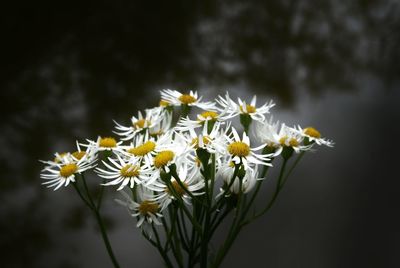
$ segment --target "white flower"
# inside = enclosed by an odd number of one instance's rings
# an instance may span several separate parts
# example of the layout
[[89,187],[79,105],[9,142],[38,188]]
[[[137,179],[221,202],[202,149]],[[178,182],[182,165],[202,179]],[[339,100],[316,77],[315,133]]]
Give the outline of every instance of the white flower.
[[232,131],[233,139],[230,134],[226,136],[228,143],[227,150],[230,155],[230,160],[237,164],[243,164],[246,170],[253,165],[261,164],[262,165],[273,166],[269,162],[271,154],[258,154],[254,152],[261,149],[266,146],[264,145],[254,148],[250,148],[250,140],[244,131],[243,133],[243,137],[241,140],[236,130],[232,126]]
[[302,151],[307,151],[311,149],[312,145],[305,145],[303,144],[304,136],[295,129],[287,126],[283,123],[282,126],[278,135],[279,139],[279,144],[284,147],[290,147],[297,153],[301,152]]
[[208,125],[212,125],[216,122],[220,122],[222,124],[226,123],[223,121],[226,120],[224,112],[220,113],[212,110],[208,110],[201,113],[197,114],[197,120],[192,120],[188,117],[180,119],[177,124],[176,129],[180,131],[186,131],[190,129],[190,128],[194,128],[203,127],[207,121]]
[[150,160],[156,153],[156,149],[165,142],[166,139],[169,139],[168,135],[162,135],[162,138],[157,140],[153,137],[149,137],[149,133],[148,135],[147,131],[145,135],[139,134],[135,136],[134,141],[130,143],[130,145],[125,146],[121,146],[124,150],[122,151],[122,155],[126,158],[128,159],[132,157],[136,157],[140,159],[147,158],[147,162],[151,162]]
[[241,114],[250,116],[253,120],[261,122],[265,120],[264,114],[269,113],[269,110],[275,105],[272,100],[259,107],[256,107],[256,96],[253,97],[250,104],[248,104],[244,101],[238,98],[238,103],[235,102],[230,98],[228,93],[226,93],[225,98],[219,96],[219,99],[216,100],[218,104],[222,107],[223,111],[228,115],[225,117],[231,118]]
[[125,160],[118,155],[117,154],[117,159],[108,158],[109,163],[106,161],[102,161],[103,165],[109,169],[107,170],[100,168],[96,168],[95,170],[99,176],[106,179],[111,181],[104,184],[105,186],[121,184],[117,190],[119,191],[129,184],[129,188],[133,188],[136,184],[140,184],[148,180],[152,173],[151,168],[145,165],[140,165],[139,159],[135,158],[131,158],[129,161]]
[[99,136],[96,141],[88,140],[87,138],[88,144],[79,144],[89,149],[90,148],[96,153],[100,151],[105,151],[118,152],[122,150],[123,149],[119,146],[122,144],[122,141],[117,141],[115,138],[111,137],[101,137]]
[[206,121],[203,126],[201,133],[197,134],[194,128],[188,128],[188,133],[177,132],[177,134],[181,136],[191,148],[196,149],[201,148],[206,150],[210,153],[215,153],[217,152],[222,154],[226,152],[226,141],[225,137],[226,133],[221,132],[221,123],[217,122],[214,123],[210,131],[208,127],[208,122]]
[[173,131],[170,131],[162,135],[161,135],[157,141],[152,158],[145,158],[146,164],[153,167],[156,173],[159,173],[161,169],[169,173],[169,166],[174,163],[179,164],[179,163],[187,161],[187,158],[190,148],[180,135],[173,135]]
[[[230,185],[231,185],[229,189],[232,193],[238,194],[240,189],[240,182],[238,177],[237,176],[235,177],[233,182],[232,182],[235,166],[232,162],[225,162],[221,167],[218,172],[218,175],[222,177],[225,183],[226,188]],[[245,176],[243,177],[242,182],[241,192],[246,193],[250,192],[254,187],[258,179],[259,180],[263,178],[258,178],[258,171],[255,169],[248,169],[246,172]],[[221,189],[221,195],[225,190]]]
[[70,154],[66,154],[63,158],[61,162],[56,164],[51,164],[44,168],[40,176],[43,180],[47,180],[41,184],[48,186],[48,188],[55,187],[54,191],[58,189],[62,186],[68,186],[71,182],[75,182],[76,174],[80,174],[89,169],[93,168],[96,165],[92,162],[88,162],[86,158],[82,158],[78,161],[73,160]]
[[280,124],[279,121],[273,123],[272,116],[268,122],[257,122],[253,129],[253,133],[257,140],[261,143],[270,148],[273,152],[274,157],[279,155],[285,147],[289,147],[293,148],[296,153],[309,150],[312,146],[303,144],[304,136],[302,133],[295,129],[289,127],[284,124]]
[[145,116],[139,111],[137,117],[133,116],[131,118],[131,126],[124,126],[120,124],[115,121],[117,131],[113,132],[122,137],[121,140],[129,140],[133,138],[136,134],[144,130],[149,129],[156,127],[163,118],[163,114],[164,114],[163,110],[159,109],[146,109],[145,112]]
[[307,138],[309,142],[314,142],[318,145],[324,145],[329,147],[333,147],[334,143],[332,140],[328,140],[324,138],[321,138],[321,135],[319,131],[312,127],[302,128],[299,126],[297,126],[297,130],[306,138]]
[[189,94],[183,94],[175,90],[165,89],[161,91],[161,96],[162,100],[166,101],[172,105],[175,106],[185,105],[198,107],[204,110],[216,110],[215,103],[211,102],[203,102],[201,101],[202,97],[198,97],[197,91],[190,91]]
[[130,195],[124,191],[119,192],[124,196],[124,200],[115,199],[115,201],[120,204],[126,207],[130,213],[132,217],[136,217],[138,220],[136,227],[143,227],[144,222],[150,224],[154,223],[158,225],[161,225],[159,218],[163,217],[161,213],[162,211],[158,202],[154,200],[153,193],[144,187],[137,187],[137,192],[138,200],[134,201]]
[[172,200],[176,199],[176,196],[183,199],[186,204],[190,204],[191,196],[186,192],[190,192],[194,196],[204,194],[200,190],[204,188],[204,180],[200,178],[198,173],[193,170],[189,170],[189,167],[187,163],[182,163],[181,165],[177,165],[178,178],[171,177],[169,185],[167,185],[162,179],[158,179],[151,184],[145,186],[156,192],[155,199],[160,203],[162,208],[166,207],[170,204]]
[[148,129],[149,135],[153,137],[157,137],[165,133],[171,129],[172,120],[172,116],[173,114],[167,111],[163,110],[160,113],[160,120],[157,120],[155,124]]

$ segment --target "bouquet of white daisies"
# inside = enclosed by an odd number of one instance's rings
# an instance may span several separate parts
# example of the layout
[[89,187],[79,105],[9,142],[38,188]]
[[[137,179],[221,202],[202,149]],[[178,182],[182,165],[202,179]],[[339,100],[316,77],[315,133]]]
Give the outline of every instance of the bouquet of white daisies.
[[[235,102],[228,94],[219,97],[213,102],[203,101],[196,92],[183,93],[169,89],[161,91],[161,99],[158,107],[148,109],[132,117],[128,126],[115,122],[115,133],[118,137],[102,137],[82,143],[77,142],[77,151],[69,153],[56,153],[53,161],[42,161],[45,165],[41,175],[44,185],[57,189],[72,185],[81,199],[92,211],[99,225],[105,245],[114,267],[120,267],[114,254],[100,210],[104,187],[114,187],[120,194],[115,201],[126,207],[142,234],[159,252],[167,267],[219,267],[238,234],[248,223],[266,213],[272,206],[289,176],[304,154],[316,145],[333,146],[333,142],[323,138],[315,128],[289,127],[266,117],[275,104],[271,101],[257,107],[255,95],[249,103],[240,99]],[[280,165],[280,172],[276,179],[273,194],[260,210],[256,210],[254,204],[268,170],[274,166]],[[215,250],[209,249],[213,236],[225,220],[231,221],[224,242]],[[91,171],[97,174],[101,179],[93,190],[84,176]],[[234,117],[239,117],[241,127],[234,128]],[[193,118],[188,116],[194,112],[198,113]]]

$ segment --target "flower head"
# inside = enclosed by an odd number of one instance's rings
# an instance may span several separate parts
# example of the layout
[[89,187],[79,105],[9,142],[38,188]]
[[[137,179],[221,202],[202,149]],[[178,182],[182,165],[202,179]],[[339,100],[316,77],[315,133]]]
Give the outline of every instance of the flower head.
[[226,114],[226,118],[230,118],[234,117],[238,115],[245,115],[256,121],[260,121],[261,122],[265,120],[264,114],[268,114],[270,110],[275,104],[271,101],[266,103],[261,106],[257,107],[256,104],[256,96],[254,96],[249,104],[242,100],[243,99],[238,98],[238,102],[234,102],[230,97],[228,93],[226,93],[225,98],[220,96],[217,102],[222,108],[221,108]]
[[138,158],[133,158],[126,160],[121,157],[117,154],[117,159],[110,158],[109,156],[108,161],[102,161],[103,165],[108,169],[96,168],[95,170],[99,176],[105,179],[110,181],[104,184],[105,186],[121,184],[120,185],[117,190],[122,190],[127,184],[132,189],[136,184],[140,184],[148,180],[152,173],[150,167],[145,165],[140,165]]
[[163,210],[159,203],[155,200],[152,191],[142,186],[140,186],[136,189],[137,193],[137,200],[134,200],[132,195],[131,197],[127,192],[123,191],[119,192],[123,195],[123,200],[119,199],[114,200],[121,205],[125,206],[128,210],[132,217],[136,217],[138,221],[136,227],[143,227],[144,223],[150,224],[154,223],[158,225],[162,225],[159,219],[162,217],[161,211]]
[[250,140],[244,131],[243,136],[241,140],[235,128],[232,127],[231,135],[227,135],[226,137],[228,141],[227,149],[227,153],[231,156],[229,161],[233,161],[236,164],[243,164],[246,170],[247,168],[260,164],[263,165],[272,166],[269,162],[271,154],[257,154],[256,151],[262,149],[264,145],[254,148],[250,148]]
[[169,103],[174,106],[186,105],[191,106],[195,106],[205,110],[215,109],[215,103],[211,102],[203,102],[201,101],[202,97],[198,97],[197,91],[191,91],[187,94],[183,94],[175,90],[165,89],[161,91],[161,98]]

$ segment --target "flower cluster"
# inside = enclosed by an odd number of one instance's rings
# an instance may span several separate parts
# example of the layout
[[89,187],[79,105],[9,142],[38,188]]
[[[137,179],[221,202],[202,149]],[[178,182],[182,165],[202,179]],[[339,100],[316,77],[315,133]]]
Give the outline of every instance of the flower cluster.
[[[310,151],[316,145],[333,146],[333,142],[322,137],[319,131],[312,127],[288,126],[273,120],[270,111],[275,104],[271,101],[258,106],[255,96],[248,102],[239,98],[235,101],[227,94],[219,97],[213,102],[205,102],[193,90],[186,94],[167,89],[162,91],[159,106],[139,112],[136,116],[132,116],[128,125],[116,121],[113,136],[101,137],[81,143],[76,142],[76,152],[56,153],[53,161],[41,161],[46,165],[41,173],[43,184],[55,190],[72,184],[82,200],[92,211],[99,225],[106,248],[115,268],[119,266],[111,247],[100,212],[101,203],[105,187],[114,187],[122,196],[115,200],[127,209],[133,218],[137,219],[137,227],[141,227],[143,236],[157,248],[168,267],[183,267],[184,258],[180,252],[181,248],[187,252],[188,267],[193,267],[198,263],[207,268],[207,258],[212,256],[213,267],[218,267],[243,226],[267,212],[274,202],[290,174],[306,151]],[[282,163],[272,197],[261,211],[248,215],[268,170],[279,156]],[[233,220],[226,239],[216,254],[211,254],[208,245],[217,229],[230,213],[234,213]],[[99,177],[100,193],[95,198],[84,176],[90,169]],[[161,225],[165,236],[159,236],[156,225]],[[289,162],[294,163],[287,173],[285,169]],[[236,127],[235,118],[238,118],[242,127]],[[294,162],[289,159],[294,155],[298,155]],[[176,262],[171,260],[170,251]]]
[[[212,187],[219,184],[220,194],[215,198],[222,198],[232,193],[236,194],[240,192],[248,193],[255,185],[258,179],[260,166],[271,166],[272,159],[282,154],[288,158],[293,152],[298,153],[310,150],[315,144],[333,146],[332,142],[321,137],[320,133],[314,128],[289,127],[284,124],[265,119],[274,105],[272,101],[256,107],[256,96],[248,104],[239,98],[236,103],[229,95],[221,96],[214,102],[203,102],[196,92],[185,94],[168,89],[161,91],[161,100],[159,106],[139,113],[131,118],[129,126],[115,122],[115,133],[118,137],[99,137],[95,140],[89,140],[83,144],[77,143],[77,151],[72,153],[56,153],[54,161],[43,161],[46,165],[40,176],[45,180],[44,184],[56,190],[76,181],[76,176],[92,168],[103,180],[103,186],[116,186],[116,190],[130,189],[119,202],[127,207],[133,216],[138,218],[138,227],[144,222],[160,224],[159,218],[172,201],[180,199],[189,205],[196,196],[202,195]],[[199,108],[194,120],[186,116],[181,116],[174,127],[172,123],[174,106],[179,106],[188,113],[192,107]],[[246,131],[239,135],[238,130],[232,126],[231,121],[235,116],[240,116]],[[216,178],[212,181],[204,174],[205,167],[211,165]],[[247,127],[254,121],[250,130]],[[248,137],[251,133],[253,140]]]

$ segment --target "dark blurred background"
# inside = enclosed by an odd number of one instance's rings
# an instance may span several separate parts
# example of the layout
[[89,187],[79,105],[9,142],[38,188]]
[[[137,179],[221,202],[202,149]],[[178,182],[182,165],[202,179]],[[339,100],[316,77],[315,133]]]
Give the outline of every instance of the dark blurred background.
[[[78,1],[9,1],[1,4],[1,70],[0,75],[1,101],[0,140],[0,247],[2,267],[111,267],[99,233],[91,216],[70,187],[54,192],[41,186],[39,159],[53,159],[52,153],[73,150],[74,141],[111,134],[113,119],[126,123],[137,110],[158,105],[158,90],[169,88],[185,91],[193,88],[209,100],[228,90],[234,96],[249,98],[255,93],[262,102],[272,98],[278,105],[273,109],[274,117],[290,124],[312,125],[337,143],[334,149],[320,148],[318,152],[308,154],[295,172],[270,213],[243,231],[225,261],[223,267],[374,267],[398,267],[400,250],[399,211],[400,180],[396,166],[398,161],[400,86],[400,7],[398,1],[301,1],[287,0],[265,1]],[[110,237],[122,266],[162,267],[158,253],[140,236],[127,212],[113,203],[114,191],[108,191],[104,212],[111,230]],[[266,190],[258,204],[266,202]]]

